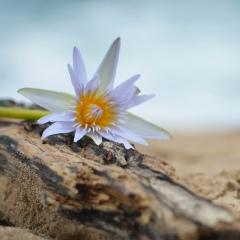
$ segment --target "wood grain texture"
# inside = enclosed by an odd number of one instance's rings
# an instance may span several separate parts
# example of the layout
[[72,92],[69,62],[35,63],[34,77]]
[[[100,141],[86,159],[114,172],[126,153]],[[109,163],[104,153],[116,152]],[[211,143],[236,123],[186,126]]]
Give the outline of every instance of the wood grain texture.
[[18,122],[6,120],[0,120],[0,219],[18,227],[25,228],[48,239],[120,239],[229,239],[240,239],[239,216],[224,207],[216,205],[211,202],[192,193],[187,187],[182,185],[181,180],[176,174],[174,168],[164,161],[154,156],[144,155],[133,149],[127,150],[120,144],[110,142],[105,140],[100,146],[95,145],[90,139],[85,138],[73,144],[73,135],[69,134],[56,135],[48,137],[43,143],[39,137],[47,125],[39,125],[28,122]]

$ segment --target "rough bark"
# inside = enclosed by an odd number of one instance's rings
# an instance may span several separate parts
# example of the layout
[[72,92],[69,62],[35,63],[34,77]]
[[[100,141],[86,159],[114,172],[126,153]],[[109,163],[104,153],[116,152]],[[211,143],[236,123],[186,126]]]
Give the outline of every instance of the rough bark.
[[29,230],[18,228],[16,227],[0,226],[0,239],[3,240],[46,240],[46,238],[43,238],[35,235],[29,232]]
[[73,136],[69,134],[50,136],[42,143],[40,136],[46,125],[39,126],[35,123],[10,121],[2,119],[0,123],[0,219],[15,226],[28,229],[32,232],[50,239],[95,239],[152,239],[240,239],[239,217],[226,208],[214,204],[210,201],[196,195],[182,185],[173,168],[167,163],[156,157],[142,154],[133,149],[127,150],[120,144],[110,142],[105,140],[100,146],[95,145],[90,139],[85,138],[73,144]]

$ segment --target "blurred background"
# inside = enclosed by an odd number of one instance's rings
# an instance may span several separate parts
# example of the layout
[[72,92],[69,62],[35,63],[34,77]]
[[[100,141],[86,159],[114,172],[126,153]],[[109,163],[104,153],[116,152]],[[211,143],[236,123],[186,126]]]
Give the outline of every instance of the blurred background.
[[121,50],[115,85],[120,83],[135,74],[140,73],[142,78],[136,84],[144,94],[152,93],[157,94],[155,98],[132,110],[132,112],[166,129],[171,133],[225,131],[240,129],[240,1],[236,0],[189,1],[163,0],[150,1],[132,0],[113,1],[107,0],[100,1],[54,0],[47,1],[5,0],[0,0],[0,98],[10,98],[20,102],[29,102],[16,91],[23,87],[39,88],[74,93],[67,70],[67,63],[72,63],[72,52],[74,45],[80,49],[85,62],[89,79],[92,77],[110,45],[115,38],[121,37]]

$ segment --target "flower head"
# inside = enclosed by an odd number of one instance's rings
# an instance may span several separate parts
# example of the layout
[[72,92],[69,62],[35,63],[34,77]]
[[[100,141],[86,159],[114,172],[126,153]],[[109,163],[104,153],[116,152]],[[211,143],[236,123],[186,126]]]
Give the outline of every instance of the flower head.
[[77,141],[86,135],[92,138],[98,146],[102,141],[102,137],[112,141],[123,143],[127,149],[132,147],[127,140],[146,145],[148,144],[143,138],[167,139],[171,137],[165,130],[138,117],[127,111],[127,110],[152,98],[154,94],[146,95],[139,95],[139,89],[133,84],[139,79],[140,75],[135,75],[124,82],[115,88],[113,87],[118,59],[120,46],[120,38],[117,38],[112,44],[102,62],[91,80],[87,82],[87,76],[85,66],[79,51],[75,46],[73,52],[73,67],[68,63],[68,69],[75,92],[75,96],[66,93],[29,88],[24,88],[17,91],[35,103],[52,112],[52,113],[39,119],[38,123],[42,124],[48,122],[55,122],[42,133],[42,140],[50,135],[62,133],[66,133],[75,131],[74,141]]

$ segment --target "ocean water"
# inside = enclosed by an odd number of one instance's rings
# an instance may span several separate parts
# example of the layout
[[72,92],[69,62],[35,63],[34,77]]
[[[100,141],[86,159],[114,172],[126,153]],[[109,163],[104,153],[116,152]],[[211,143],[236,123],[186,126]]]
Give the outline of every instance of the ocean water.
[[43,1],[34,1],[0,0],[0,84],[0,98],[11,98],[17,101],[28,102],[25,98],[16,93],[18,89],[24,87],[32,87],[74,93],[67,70],[67,63],[72,63],[72,52],[73,46],[77,46],[80,50],[85,61],[89,79],[92,77],[110,45],[115,38],[121,36],[121,50],[115,86],[135,74],[140,73],[142,77],[136,84],[144,94],[151,93],[157,94],[155,98],[133,109],[132,112],[167,129],[169,132],[182,131],[188,132],[195,131],[240,130],[240,1],[209,1],[142,1],[134,0],[112,1],[108,0],[98,1],[65,1],[61,0]]

